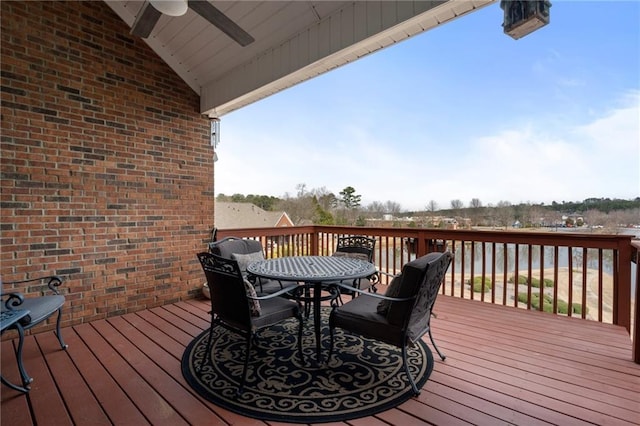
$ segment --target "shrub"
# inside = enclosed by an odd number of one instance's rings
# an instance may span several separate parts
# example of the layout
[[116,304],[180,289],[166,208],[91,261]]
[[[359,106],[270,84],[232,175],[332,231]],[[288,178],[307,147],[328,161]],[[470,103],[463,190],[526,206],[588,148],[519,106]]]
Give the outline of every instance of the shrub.
[[[557,313],[560,314],[567,315],[569,311],[569,306],[567,302],[561,299],[557,299]],[[548,295],[544,295],[543,304],[543,311],[546,312],[553,313],[553,298]],[[532,308],[538,310],[540,305],[539,294],[532,293],[531,298],[531,304]],[[572,303],[572,314],[582,315],[582,306],[577,303]],[[521,291],[518,295],[518,301],[527,304],[527,293]]]
[[[581,316],[582,314],[582,305],[581,305],[577,303],[573,303],[572,307],[572,311],[573,313]],[[588,308],[585,307],[585,314],[588,313]]]
[[[527,276],[523,275],[518,275],[518,284],[521,285],[527,285],[528,281]],[[540,280],[534,277],[532,277],[531,287],[538,288],[540,287]],[[553,280],[545,278],[543,282],[544,282],[544,287],[552,287],[555,285],[554,284]],[[509,278],[508,282],[510,283],[514,283],[514,278],[513,276]]]
[[[476,292],[481,292],[483,291],[482,286],[482,277],[474,277],[473,282],[473,291]],[[492,283],[490,279],[491,278],[485,277],[484,284],[484,290],[485,292],[492,289]]]
[[[552,299],[548,296],[545,295],[543,306],[543,311],[546,312],[552,313]],[[531,298],[531,304],[532,308],[538,310],[540,305],[539,294],[532,293]],[[527,293],[523,292],[518,293],[518,301],[527,304]],[[566,311],[562,312],[560,305],[558,303],[558,313],[566,314]]]
[[[566,301],[559,299],[557,302],[557,307],[558,313],[565,314],[565,316],[568,312],[568,304]],[[550,304],[552,303],[552,300],[549,300]]]
[[[518,275],[518,280],[517,284],[521,285],[519,284],[525,285],[528,283],[527,278],[526,276],[522,275]],[[514,283],[515,281],[514,276],[511,276],[508,280],[509,283]]]

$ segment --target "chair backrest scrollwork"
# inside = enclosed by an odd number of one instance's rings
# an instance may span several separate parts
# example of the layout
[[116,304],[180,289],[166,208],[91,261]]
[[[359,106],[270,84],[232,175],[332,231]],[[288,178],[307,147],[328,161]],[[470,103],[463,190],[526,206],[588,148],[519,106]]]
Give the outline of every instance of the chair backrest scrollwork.
[[226,322],[245,329],[250,328],[251,324],[251,316],[243,278],[237,262],[233,260],[209,253],[204,252],[197,255],[199,259],[205,274],[210,292],[212,314],[217,316],[222,320]]
[[353,236],[347,236],[339,237],[337,241],[336,248],[334,253],[358,253],[367,255],[369,262],[372,262],[374,255],[376,239],[364,236],[355,235]]

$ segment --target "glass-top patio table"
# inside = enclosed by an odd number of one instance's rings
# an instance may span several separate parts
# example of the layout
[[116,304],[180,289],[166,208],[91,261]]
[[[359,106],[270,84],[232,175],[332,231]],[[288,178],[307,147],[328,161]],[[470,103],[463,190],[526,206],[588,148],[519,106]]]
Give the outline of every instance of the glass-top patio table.
[[[340,295],[337,287],[332,287],[330,283],[367,277],[373,275],[376,271],[375,264],[354,258],[325,256],[294,256],[262,260],[251,263],[247,266],[247,272],[256,276],[273,280],[298,282],[302,283],[304,292],[296,292],[295,297],[299,300],[313,304],[314,322],[314,327],[316,343],[317,362],[321,362],[320,308],[322,300],[334,300]],[[323,289],[328,291],[328,295],[322,296]]]

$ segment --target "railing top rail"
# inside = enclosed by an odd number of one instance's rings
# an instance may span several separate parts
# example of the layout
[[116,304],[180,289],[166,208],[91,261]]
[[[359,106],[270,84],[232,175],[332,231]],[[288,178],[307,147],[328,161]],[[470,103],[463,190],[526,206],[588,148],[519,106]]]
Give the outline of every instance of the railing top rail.
[[314,233],[317,231],[314,226],[297,226],[293,227],[262,228],[247,228],[225,229],[218,229],[218,238],[222,238],[230,236],[242,237],[270,236],[295,235]]
[[386,228],[364,227],[322,226],[315,225],[273,228],[253,228],[217,230],[220,237],[226,236],[253,237],[257,235],[270,236],[293,235],[304,233],[364,234],[375,236],[401,237],[412,238],[427,238],[484,242],[560,246],[612,249],[618,248],[620,244],[629,245],[635,236],[623,234],[588,234],[568,232],[550,231],[546,232],[507,230],[447,230],[423,228]]

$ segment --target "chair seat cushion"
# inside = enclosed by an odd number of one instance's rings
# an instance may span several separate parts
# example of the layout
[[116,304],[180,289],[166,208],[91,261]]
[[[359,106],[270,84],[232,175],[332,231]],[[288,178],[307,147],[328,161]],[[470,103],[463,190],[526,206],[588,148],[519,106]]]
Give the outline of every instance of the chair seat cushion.
[[379,299],[366,295],[362,295],[333,310],[330,321],[332,326],[347,329],[357,334],[392,344],[398,346],[402,345],[402,330],[397,326],[390,324],[387,320],[385,315],[382,315],[377,312],[377,306]]
[[273,293],[282,289],[283,287],[279,281],[275,280],[271,280],[260,278],[256,278],[254,285],[256,292],[260,295],[264,295]]
[[20,309],[30,310],[30,314],[22,319],[21,323],[25,329],[29,329],[47,318],[53,313],[62,307],[65,301],[64,296],[58,295],[50,295],[52,296],[31,297],[25,298],[23,303],[20,305]]
[[296,302],[280,297],[275,297],[273,298],[260,301],[261,307],[261,315],[258,317],[251,317],[252,325],[258,328],[275,323],[299,314],[299,307]]

